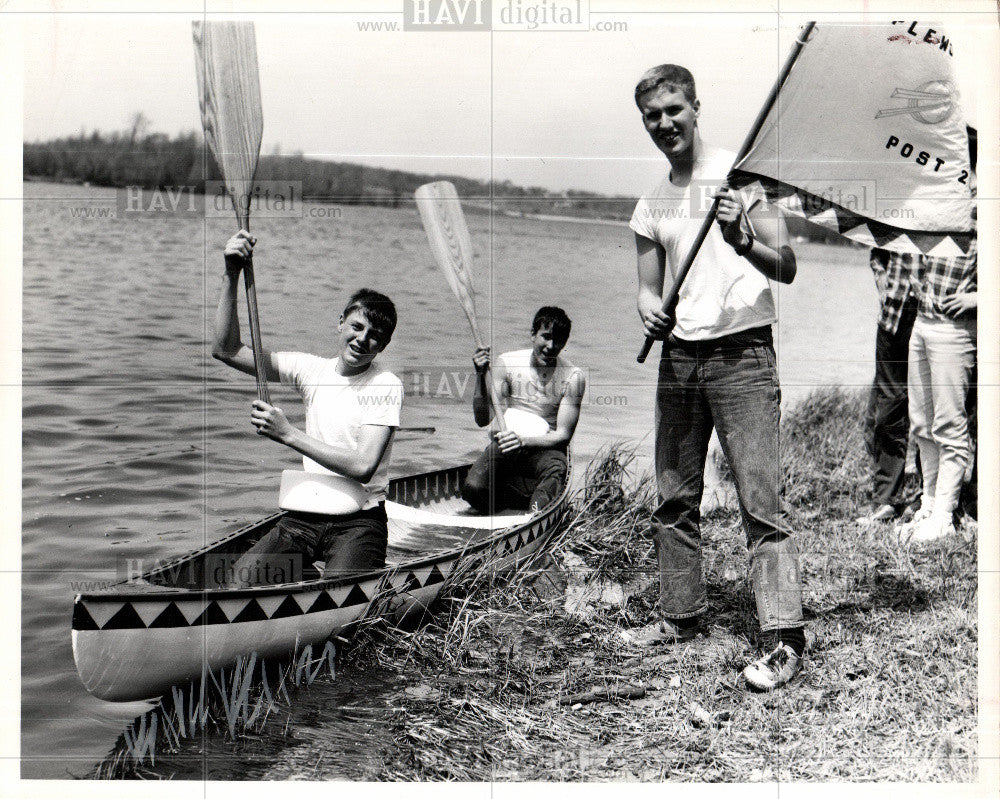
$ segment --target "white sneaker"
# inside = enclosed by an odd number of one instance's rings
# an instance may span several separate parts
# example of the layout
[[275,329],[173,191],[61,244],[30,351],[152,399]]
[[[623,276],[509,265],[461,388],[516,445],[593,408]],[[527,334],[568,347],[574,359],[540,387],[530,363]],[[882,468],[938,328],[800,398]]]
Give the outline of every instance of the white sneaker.
[[743,676],[750,687],[759,691],[771,691],[786,684],[801,670],[803,657],[796,654],[792,647],[779,642],[777,648],[772,652],[763,656],[746,667],[743,671]]
[[912,538],[919,525],[931,517],[933,513],[932,507],[922,504],[908,521],[901,523],[897,526],[896,530],[900,538],[904,540],[908,540]]
[[948,516],[932,515],[916,523],[910,540],[914,542],[931,542],[955,534],[956,531],[949,514]]

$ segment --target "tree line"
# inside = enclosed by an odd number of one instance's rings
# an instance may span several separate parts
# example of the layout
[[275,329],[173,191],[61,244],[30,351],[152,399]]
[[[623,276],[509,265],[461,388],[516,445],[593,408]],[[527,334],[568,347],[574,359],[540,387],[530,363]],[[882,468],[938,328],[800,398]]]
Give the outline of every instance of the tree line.
[[[343,204],[375,204],[397,206],[412,199],[417,186],[435,180],[450,180],[470,209],[488,210],[491,199],[500,200],[503,211],[518,214],[554,214],[595,218],[628,219],[634,204],[634,198],[604,196],[575,191],[556,193],[537,187],[523,187],[504,181],[486,182],[453,175],[422,174],[383,168],[274,153],[261,156],[256,177],[260,181],[300,181],[305,200]],[[217,181],[222,178],[200,135],[192,132],[170,137],[162,133],[144,133],[141,114],[130,131],[106,134],[98,132],[24,144],[23,161],[25,178],[115,187],[136,186],[151,189],[186,187],[197,193],[204,193],[206,181]]]
[[[433,180],[449,180],[454,184],[468,211],[485,211],[493,209],[509,214],[570,216],[596,219],[629,220],[637,198],[621,196],[612,197],[581,191],[552,192],[538,187],[521,187],[508,180],[491,183],[453,175],[422,174],[369,166],[273,153],[261,157],[256,178],[260,181],[300,181],[304,198],[316,202],[397,206],[410,202],[417,187]],[[145,133],[145,118],[137,113],[130,130],[105,134],[98,132],[24,144],[23,159],[25,177],[114,187],[135,186],[150,189],[188,187],[196,193],[204,193],[205,183],[222,179],[201,135],[190,131],[172,138],[162,133]],[[791,235],[835,243],[846,243],[839,236],[802,219],[788,215],[786,219]]]

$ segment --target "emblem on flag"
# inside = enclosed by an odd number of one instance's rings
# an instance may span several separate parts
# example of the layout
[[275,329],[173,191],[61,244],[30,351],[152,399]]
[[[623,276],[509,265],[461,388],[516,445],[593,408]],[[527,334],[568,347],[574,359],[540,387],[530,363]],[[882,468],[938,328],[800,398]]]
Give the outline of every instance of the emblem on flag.
[[943,122],[950,118],[957,106],[958,94],[954,84],[945,80],[934,80],[921,85],[918,89],[912,90],[896,88],[891,95],[892,99],[903,98],[908,101],[907,106],[879,110],[875,116],[876,119],[904,114],[908,114],[918,121],[928,124],[935,124]]

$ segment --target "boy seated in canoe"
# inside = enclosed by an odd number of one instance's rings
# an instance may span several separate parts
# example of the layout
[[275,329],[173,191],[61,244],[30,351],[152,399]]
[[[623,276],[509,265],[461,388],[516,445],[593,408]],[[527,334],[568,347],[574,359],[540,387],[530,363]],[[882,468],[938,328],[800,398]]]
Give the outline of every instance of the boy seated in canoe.
[[[370,289],[360,289],[351,297],[338,320],[337,356],[329,359],[301,352],[262,352],[268,379],[297,388],[307,411],[305,432],[291,425],[280,408],[259,400],[254,401],[250,420],[258,432],[303,454],[303,472],[283,472],[279,505],[287,511],[276,526],[240,558],[233,569],[236,584],[258,584],[269,554],[300,554],[306,567],[316,561],[324,561],[323,577],[365,572],[384,567],[387,542],[387,519],[384,506],[393,433],[400,423],[403,389],[398,377],[373,363],[389,343],[398,319],[391,299]],[[241,341],[236,300],[240,273],[257,240],[241,230],[225,246],[225,273],[214,327],[213,356],[239,371],[254,375],[254,351]]]
[[[493,382],[500,401],[506,408],[504,416],[508,431],[494,433],[493,439],[470,469],[462,489],[463,498],[479,512],[486,513],[502,508],[540,510],[558,497],[564,486],[568,471],[567,449],[578,422],[586,384],[584,372],[560,355],[568,340],[572,322],[561,308],[547,306],[539,309],[532,322],[530,348],[501,354],[493,369]],[[486,383],[491,364],[489,346],[476,349],[473,360],[477,376],[473,407],[475,421],[481,427],[488,425],[493,417]]]

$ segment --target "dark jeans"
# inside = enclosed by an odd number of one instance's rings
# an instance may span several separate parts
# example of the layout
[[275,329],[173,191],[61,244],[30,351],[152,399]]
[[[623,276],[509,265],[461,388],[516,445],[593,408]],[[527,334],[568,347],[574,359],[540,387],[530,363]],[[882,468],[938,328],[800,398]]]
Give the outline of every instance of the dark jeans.
[[568,460],[563,449],[527,449],[509,454],[502,453],[495,441],[491,442],[470,468],[462,488],[462,497],[481,514],[501,509],[528,509],[533,505],[543,509],[557,498],[564,487],[568,472]]
[[[304,572],[309,572],[314,561],[324,561],[323,578],[359,574],[384,567],[387,544],[387,517],[383,503],[377,507],[342,516],[335,516],[288,511],[270,532],[265,535],[242,556],[236,565],[236,574],[261,573],[260,564],[266,560],[260,556],[282,554],[302,555]],[[244,587],[252,583],[243,582]]]
[[960,499],[959,508],[974,519],[978,519],[978,418],[977,395],[977,366],[974,366],[970,378],[970,385],[966,403],[966,411],[968,419],[969,434],[972,442],[972,462],[970,478],[970,482],[964,483]]
[[[896,333],[890,334],[879,326],[876,335],[875,360],[875,376],[868,401],[866,447],[873,460],[873,506],[891,505],[898,511],[910,504],[916,504],[920,497],[920,488],[908,496],[905,490],[905,470],[909,429],[908,398],[907,386],[909,341],[916,316],[916,304],[912,301],[905,305]],[[919,485],[919,455],[917,465]]]
[[781,496],[781,468],[779,454],[780,391],[770,327],[762,327],[707,341],[687,342],[671,337],[665,342],[659,368],[656,415],[656,464],[659,504],[652,515],[651,528],[660,570],[660,605],[664,616],[677,619],[694,617],[707,611],[707,596],[702,574],[700,507],[707,447],[714,426],[733,475],[750,556],[750,576],[762,631],[802,626],[801,585],[797,548],[787,524]]

